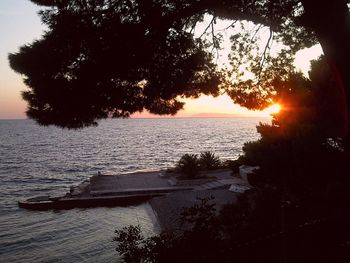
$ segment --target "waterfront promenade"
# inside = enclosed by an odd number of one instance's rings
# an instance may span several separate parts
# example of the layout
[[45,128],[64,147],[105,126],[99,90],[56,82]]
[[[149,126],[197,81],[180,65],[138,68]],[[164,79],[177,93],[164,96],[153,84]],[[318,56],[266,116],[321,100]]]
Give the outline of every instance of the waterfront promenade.
[[[231,201],[232,192],[229,192],[229,187],[233,185],[239,190],[241,186],[246,188],[246,182],[239,177],[232,175],[232,171],[228,169],[221,169],[219,170],[209,171],[205,173],[206,177],[200,179],[190,180],[178,180],[176,174],[168,173],[162,171],[146,172],[139,172],[130,174],[116,175],[97,174],[86,180],[78,185],[70,187],[70,192],[63,196],[57,197],[44,196],[27,199],[19,202],[19,206],[24,208],[40,210],[53,209],[68,209],[78,207],[118,206],[132,205],[148,201],[154,197],[163,196],[167,196],[172,193],[178,192],[183,196],[191,196],[192,201],[198,192],[202,196],[210,190],[221,190],[224,194],[219,195],[227,197],[219,199],[221,204],[224,200]],[[153,204],[154,209],[160,211],[163,206],[160,202],[166,203],[168,201],[155,201]],[[179,197],[177,204],[187,203],[192,204],[188,199]],[[176,206],[176,202],[174,202],[174,207]],[[171,201],[173,197],[169,197]]]

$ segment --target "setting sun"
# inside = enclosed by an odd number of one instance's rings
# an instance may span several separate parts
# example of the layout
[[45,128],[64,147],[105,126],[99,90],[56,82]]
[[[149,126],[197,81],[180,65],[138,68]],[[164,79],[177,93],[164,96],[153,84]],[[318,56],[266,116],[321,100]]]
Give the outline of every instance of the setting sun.
[[274,114],[275,114],[279,113],[281,109],[281,105],[277,103],[276,103],[274,104],[273,104],[270,106],[266,108],[261,112],[263,112],[269,115]]

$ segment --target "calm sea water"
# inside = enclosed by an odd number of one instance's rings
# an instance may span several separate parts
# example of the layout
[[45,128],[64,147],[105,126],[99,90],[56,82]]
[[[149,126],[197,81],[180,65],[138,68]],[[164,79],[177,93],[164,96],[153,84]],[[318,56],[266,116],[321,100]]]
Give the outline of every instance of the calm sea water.
[[108,120],[100,122],[99,126],[80,130],[66,130],[53,127],[42,127],[29,120],[0,120],[0,262],[116,262],[117,255],[114,250],[115,245],[112,241],[115,229],[132,224],[140,224],[147,235],[157,231],[152,212],[148,204],[128,207],[78,209],[40,212],[21,209],[17,207],[17,200],[29,197],[47,194],[62,195],[69,191],[69,186],[78,184],[98,172],[113,174],[155,170],[173,166],[183,153],[199,153],[203,151],[212,151],[223,159],[234,159],[240,154],[243,143],[258,138],[255,127],[260,121],[268,122],[268,118],[207,118],[189,119],[138,119]]

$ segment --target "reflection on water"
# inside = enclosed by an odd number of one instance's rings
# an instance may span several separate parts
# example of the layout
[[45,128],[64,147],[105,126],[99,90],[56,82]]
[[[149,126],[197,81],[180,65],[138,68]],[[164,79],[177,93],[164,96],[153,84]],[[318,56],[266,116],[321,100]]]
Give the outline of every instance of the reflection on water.
[[82,130],[64,130],[52,127],[40,127],[27,120],[0,121],[0,248],[1,262],[113,262],[116,257],[112,240],[115,229],[132,224],[140,224],[147,234],[153,233],[156,229],[150,208],[147,204],[131,207],[80,209],[41,212],[24,210],[17,207],[18,199],[46,194],[58,195],[66,193],[70,185],[79,183],[99,171],[112,174],[161,169],[171,166],[185,153],[199,153],[203,151],[212,151],[224,159],[232,159],[240,154],[243,143],[258,138],[255,127],[258,122],[269,120],[258,118],[224,118],[220,119],[135,119],[103,121],[97,128],[89,128]]
[[151,215],[149,204],[143,205],[132,207],[81,209],[54,211],[42,211],[44,212],[20,210],[16,213],[7,213],[6,219],[2,214],[1,227],[1,246],[0,250],[2,255],[2,262],[108,262],[116,258],[115,245],[112,241],[114,230],[118,227],[125,226],[129,224],[141,224],[146,234],[152,234],[155,229]]

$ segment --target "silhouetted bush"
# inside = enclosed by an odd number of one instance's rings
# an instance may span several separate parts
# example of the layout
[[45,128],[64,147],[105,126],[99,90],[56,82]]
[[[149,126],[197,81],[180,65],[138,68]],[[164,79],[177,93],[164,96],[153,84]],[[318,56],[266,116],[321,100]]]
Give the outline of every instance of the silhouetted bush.
[[209,151],[208,151],[201,153],[199,158],[200,168],[204,170],[212,170],[220,168],[221,164],[219,157],[215,156],[215,154]]
[[144,257],[146,251],[145,244],[145,237],[141,234],[141,230],[139,226],[130,226],[128,227],[124,227],[122,230],[115,230],[116,236],[113,240],[119,243],[118,244],[116,250],[122,255],[122,259],[125,263],[129,263],[140,262]]
[[220,226],[213,203],[210,203],[210,198],[203,199],[199,199],[199,203],[190,208],[183,209],[182,218],[184,224],[188,224],[189,228],[180,235],[169,232],[163,232],[159,235],[147,238],[142,235],[140,227],[130,226],[116,231],[116,236],[113,240],[118,242],[116,249],[121,256],[122,261],[127,263],[132,262],[213,262],[217,260],[222,263],[218,257],[222,250],[220,247],[221,243],[218,235]]
[[225,168],[231,169],[233,173],[238,173],[239,171],[239,167],[244,164],[245,164],[245,160],[243,156],[240,156],[238,159],[234,160],[227,160],[222,163],[222,167]]
[[198,155],[194,154],[186,154],[181,157],[176,166],[176,171],[182,174],[182,177],[190,179],[194,179],[199,173],[200,169],[200,163],[198,157]]
[[[238,167],[243,164],[259,166],[259,170],[247,178],[256,187],[238,196],[235,203],[224,206],[218,215],[208,199],[183,213],[185,221],[192,226],[180,235],[173,236],[168,243],[161,242],[163,234],[158,237],[158,241],[147,247],[148,254],[157,255],[152,262],[261,262],[261,260],[268,262],[350,262],[349,254],[350,226],[350,185],[348,160],[345,151],[345,143],[338,128],[339,124],[328,128],[333,116],[337,116],[337,106],[325,102],[321,93],[329,91],[331,82],[314,83],[323,77],[312,71],[313,78],[311,82],[299,74],[294,74],[286,81],[279,80],[281,89],[277,95],[284,110],[274,116],[272,124],[258,124],[257,129],[261,137],[258,141],[246,143],[243,148],[244,154],[237,160],[230,163],[233,170],[238,172]],[[188,155],[181,162],[198,171],[198,159],[196,155]],[[131,241],[131,248],[135,247]],[[323,90],[318,89],[321,85]]]
[[335,213],[330,216],[329,209],[322,202],[306,200],[302,201],[285,200],[284,193],[272,188],[251,190],[239,196],[237,202],[224,206],[218,214],[211,198],[199,199],[198,203],[192,207],[185,209],[182,215],[183,222],[189,226],[180,234],[175,234],[171,232],[163,232],[159,235],[147,238],[142,235],[139,227],[131,227],[116,231],[117,235],[114,240],[119,242],[116,249],[120,254],[124,262],[245,262],[259,262],[263,259],[268,262],[282,262],[289,258],[293,262],[314,262],[310,259],[317,259],[317,262],[348,262],[349,258],[347,254],[347,242],[350,236],[349,219],[348,215],[334,217]]

